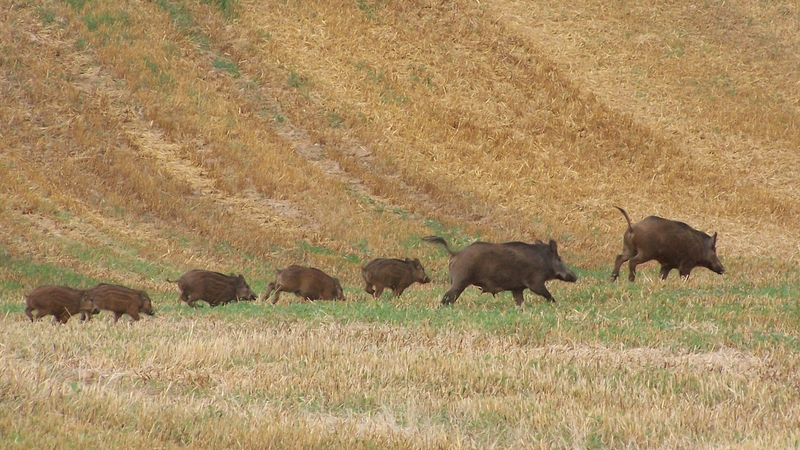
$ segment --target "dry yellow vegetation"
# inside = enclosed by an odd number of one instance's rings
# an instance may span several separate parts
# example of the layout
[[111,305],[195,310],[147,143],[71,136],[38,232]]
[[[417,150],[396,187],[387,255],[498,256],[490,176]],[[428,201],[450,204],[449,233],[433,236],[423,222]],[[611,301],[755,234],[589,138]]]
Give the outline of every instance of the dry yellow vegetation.
[[[0,8],[0,305],[4,314],[0,361],[0,440],[24,447],[344,447],[351,448],[696,447],[796,447],[800,399],[797,345],[800,226],[800,8],[796,1],[539,1],[225,0],[5,0]],[[446,280],[446,257],[418,238],[442,233],[458,248],[477,238],[493,241],[557,239],[564,262],[580,271],[578,286],[552,284],[557,306],[535,305],[533,312],[513,310],[509,299],[469,296],[441,316],[420,312],[436,306]],[[646,274],[632,287],[606,284],[626,223],[612,204],[624,207],[635,222],[651,214],[684,221],[701,230],[719,233],[718,252],[728,271],[723,278],[697,268],[689,282],[654,283]],[[178,292],[165,280],[194,267],[244,274],[255,290],[263,290],[278,268],[294,263],[313,265],[341,278],[350,302],[307,310],[302,304],[233,306],[230,312],[194,312],[174,303]],[[38,284],[86,285],[102,280],[149,291],[163,314],[130,326],[111,327],[106,318],[59,327],[24,321],[21,296]],[[435,282],[392,304],[392,314],[361,292],[360,266],[374,257],[420,257]],[[694,311],[684,317],[671,302]]]

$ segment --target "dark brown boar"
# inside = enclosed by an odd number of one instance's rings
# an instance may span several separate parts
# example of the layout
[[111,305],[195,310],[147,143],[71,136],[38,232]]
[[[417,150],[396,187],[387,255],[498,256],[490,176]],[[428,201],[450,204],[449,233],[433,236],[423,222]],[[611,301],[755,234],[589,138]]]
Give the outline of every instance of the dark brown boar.
[[266,300],[274,288],[275,293],[271,304],[277,303],[281,292],[286,292],[293,293],[297,296],[309,300],[345,300],[342,287],[338,279],[330,276],[318,269],[296,265],[291,265],[283,269],[277,271],[276,281],[269,284],[263,299]]
[[557,243],[551,239],[547,245],[538,241],[532,244],[522,242],[490,243],[478,241],[459,251],[452,251],[443,237],[431,236],[422,239],[427,242],[442,245],[450,255],[449,268],[451,284],[441,301],[443,305],[453,304],[467,286],[473,285],[488,293],[494,294],[504,291],[511,291],[517,305],[522,306],[524,299],[523,293],[526,288],[554,303],[552,295],[545,286],[545,282],[555,279],[574,283],[578,278],[562,261],[557,251]]
[[394,296],[400,296],[412,283],[417,282],[424,284],[431,282],[419,260],[406,258],[405,260],[398,259],[378,258],[370,262],[362,268],[362,276],[366,284],[365,291],[370,294],[375,298],[379,298],[385,288],[391,289]]
[[[54,315],[54,322],[66,323],[70,317],[79,314],[86,320],[91,320],[95,306],[87,295],[87,291],[71,288],[66,286],[50,285],[44,285],[34,289],[25,296],[25,314],[32,322],[48,315]],[[32,314],[32,310],[36,310],[36,318]]]
[[653,260],[657,261],[661,264],[660,277],[664,281],[672,269],[678,269],[682,278],[688,278],[692,269],[698,266],[706,267],[716,273],[723,274],[725,270],[716,253],[717,232],[712,236],[697,230],[684,223],[654,216],[650,216],[633,225],[627,213],[623,208],[615,206],[623,215],[629,225],[623,236],[623,253],[617,255],[610,280],[615,281],[618,277],[621,265],[629,260],[629,281],[635,281],[635,270],[637,265]]
[[114,323],[116,323],[123,314],[127,314],[131,317],[132,321],[138,321],[140,312],[153,316],[154,314],[151,300],[146,292],[140,290],[136,290],[123,286],[102,283],[87,291],[87,295],[100,310],[107,310],[114,313]]
[[226,275],[221,273],[198,269],[194,269],[187,272],[178,279],[174,281],[167,279],[166,281],[177,284],[181,291],[180,300],[185,302],[192,307],[196,307],[195,302],[202,300],[207,302],[212,308],[222,304],[226,304],[232,301],[249,300],[256,300],[256,294],[252,291],[242,275]]

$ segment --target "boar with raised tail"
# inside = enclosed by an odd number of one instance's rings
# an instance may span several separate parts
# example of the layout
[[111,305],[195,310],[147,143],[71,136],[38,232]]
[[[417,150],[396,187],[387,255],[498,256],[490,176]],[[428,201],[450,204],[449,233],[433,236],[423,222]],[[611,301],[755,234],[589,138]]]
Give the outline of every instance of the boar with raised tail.
[[251,300],[256,300],[256,295],[251,289],[242,275],[226,275],[221,273],[198,269],[194,269],[187,272],[177,280],[165,280],[171,283],[177,283],[181,291],[180,300],[192,307],[196,307],[195,303],[202,300],[207,302],[212,307],[226,304],[232,301]]
[[443,237],[431,236],[422,239],[427,242],[442,245],[450,255],[449,268],[451,285],[441,300],[442,305],[453,304],[467,286],[473,285],[488,293],[494,294],[504,291],[511,291],[517,305],[522,306],[524,299],[523,293],[526,288],[552,302],[556,301],[544,285],[547,281],[556,279],[574,283],[578,278],[562,261],[557,251],[557,243],[551,239],[548,245],[538,241],[532,244],[522,242],[490,243],[478,241],[459,251],[452,251]]
[[657,261],[661,264],[660,277],[664,281],[672,269],[677,269],[683,279],[688,278],[693,268],[700,266],[705,267],[719,274],[723,274],[725,270],[716,253],[717,232],[712,236],[692,228],[687,224],[654,216],[650,216],[633,225],[627,213],[622,207],[614,206],[623,214],[629,226],[623,235],[623,252],[616,257],[611,279],[614,282],[618,277],[621,266],[625,261],[629,261],[629,281],[634,281],[637,265],[653,260]]
[[318,269],[296,265],[291,265],[283,269],[277,271],[276,281],[269,284],[266,292],[263,297],[263,301],[267,299],[273,290],[275,291],[272,304],[277,303],[281,292],[286,292],[293,293],[298,297],[310,300],[345,300],[342,287],[338,279],[330,276]]
[[362,267],[362,276],[366,284],[365,291],[370,294],[375,298],[379,298],[385,288],[391,289],[394,296],[399,297],[404,291],[408,287],[415,282],[423,284],[431,282],[419,260],[406,258],[405,260],[398,259],[378,258],[368,263],[366,266]]
[[[80,314],[82,319],[91,320],[93,314],[96,310],[95,306],[87,295],[87,291],[71,288],[66,286],[50,285],[44,285],[34,289],[25,296],[25,314],[32,322],[48,315],[54,315],[54,322],[66,323],[70,317]],[[36,317],[31,313],[36,310]]]
[[151,300],[146,292],[139,290],[135,290],[124,286],[107,284],[102,283],[87,291],[87,295],[93,302],[98,309],[111,311],[114,315],[114,323],[116,323],[122,315],[127,314],[130,316],[132,321],[139,321],[139,312],[154,316]]

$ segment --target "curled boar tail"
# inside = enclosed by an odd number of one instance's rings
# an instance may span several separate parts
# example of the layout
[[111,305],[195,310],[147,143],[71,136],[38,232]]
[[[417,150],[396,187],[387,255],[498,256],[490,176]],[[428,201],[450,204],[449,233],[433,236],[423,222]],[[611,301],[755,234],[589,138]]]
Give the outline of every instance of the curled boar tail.
[[171,280],[167,278],[166,277],[165,281],[171,283],[176,283],[180,280]]
[[623,209],[615,205],[613,206],[618,209],[624,216],[628,224],[628,230],[632,231],[632,224],[630,219],[626,211]]
[[450,255],[454,255],[458,252],[454,252],[443,238],[436,236],[429,236],[421,238],[424,241],[430,243],[442,245]]

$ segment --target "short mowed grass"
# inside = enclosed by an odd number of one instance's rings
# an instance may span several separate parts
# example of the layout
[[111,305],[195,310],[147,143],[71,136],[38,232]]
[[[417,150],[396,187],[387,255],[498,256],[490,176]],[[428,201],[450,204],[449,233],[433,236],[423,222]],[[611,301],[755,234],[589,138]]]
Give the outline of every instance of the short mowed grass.
[[439,307],[439,301],[447,286],[438,272],[429,286],[414,285],[397,299],[385,292],[381,299],[370,298],[356,282],[345,282],[346,302],[306,302],[285,293],[277,304],[259,301],[193,309],[178,302],[177,287],[150,292],[158,313],[135,323],[113,323],[107,312],[84,324],[73,318],[66,326],[52,325],[48,319],[31,324],[22,313],[21,291],[12,285],[0,302],[3,326],[0,432],[5,443],[20,448],[48,446],[71,447],[210,447],[347,448],[678,447],[692,445],[765,448],[794,446],[800,437],[793,424],[800,413],[798,272],[782,273],[779,280],[695,271],[691,280],[658,281],[655,267],[646,266],[635,283],[608,281],[607,267],[580,271],[578,283],[549,282],[557,303],[551,304],[527,291],[524,308],[516,308],[509,292],[491,296],[469,287],[453,306]]

